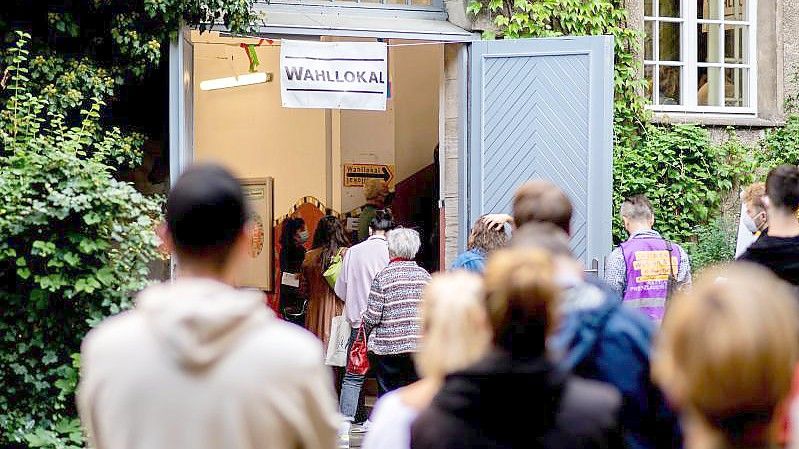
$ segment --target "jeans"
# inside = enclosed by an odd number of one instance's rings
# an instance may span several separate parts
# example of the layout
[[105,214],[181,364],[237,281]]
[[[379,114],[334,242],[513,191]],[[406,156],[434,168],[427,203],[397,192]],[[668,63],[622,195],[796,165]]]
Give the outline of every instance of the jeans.
[[389,392],[411,384],[419,380],[413,360],[412,353],[399,353],[401,354],[381,355],[374,354],[370,359],[374,361],[375,372],[378,388],[378,398]]
[[[366,375],[361,375],[349,373],[345,370],[344,379],[343,377],[340,399],[340,412],[347,420],[354,421],[357,411],[361,392]],[[352,328],[347,347],[347,354],[348,354],[358,334],[359,328]]]

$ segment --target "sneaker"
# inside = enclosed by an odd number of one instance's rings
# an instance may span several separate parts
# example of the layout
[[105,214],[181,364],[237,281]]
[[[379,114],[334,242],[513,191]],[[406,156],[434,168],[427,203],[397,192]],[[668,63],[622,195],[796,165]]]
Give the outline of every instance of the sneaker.
[[339,441],[345,442],[349,442],[350,431],[353,424],[348,420],[343,420],[340,425],[337,431],[337,437]]
[[368,431],[371,424],[370,420],[368,418],[367,420],[360,424],[356,424],[352,426],[352,433],[364,433]]

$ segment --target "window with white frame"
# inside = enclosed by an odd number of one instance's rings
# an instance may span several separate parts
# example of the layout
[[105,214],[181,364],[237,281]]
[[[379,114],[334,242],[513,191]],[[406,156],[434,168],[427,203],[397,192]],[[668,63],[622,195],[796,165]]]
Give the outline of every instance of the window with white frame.
[[644,58],[644,68],[651,108],[657,111],[727,113],[756,113],[756,65],[755,24],[756,0],[644,0],[644,23],[645,27]]

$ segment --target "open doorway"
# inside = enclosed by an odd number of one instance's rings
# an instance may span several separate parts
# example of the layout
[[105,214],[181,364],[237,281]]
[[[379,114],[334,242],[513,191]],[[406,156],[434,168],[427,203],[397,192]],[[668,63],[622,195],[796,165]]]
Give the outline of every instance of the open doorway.
[[[439,217],[438,204],[440,179],[437,152],[440,124],[440,90],[443,80],[444,44],[418,41],[389,40],[389,92],[385,111],[368,111],[286,108],[281,105],[279,66],[280,40],[268,41],[227,37],[214,33],[195,33],[191,37],[193,44],[194,105],[193,110],[193,158],[195,162],[219,162],[243,179],[270,177],[274,179],[274,223],[278,228],[282,219],[292,215],[304,215],[311,235],[319,218],[328,212],[337,215],[352,225],[365,201],[363,185],[346,178],[345,168],[354,164],[389,167],[389,188],[396,193],[391,207],[398,224],[419,230],[423,244],[417,261],[431,272],[439,269]],[[215,90],[201,90],[202,81],[248,73],[251,61],[242,44],[259,44],[255,49],[259,63],[257,70],[272,75],[268,82]],[[346,41],[363,39],[319,36],[313,39]]]

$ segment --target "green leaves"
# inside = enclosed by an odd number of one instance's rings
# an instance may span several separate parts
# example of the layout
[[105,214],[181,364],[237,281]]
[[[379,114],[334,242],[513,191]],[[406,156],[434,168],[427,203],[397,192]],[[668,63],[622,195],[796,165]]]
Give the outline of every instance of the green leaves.
[[[113,178],[116,165],[137,164],[143,136],[125,134],[117,128],[108,128],[102,123],[104,98],[113,86],[102,79],[108,76],[90,64],[74,61],[65,67],[74,69],[80,76],[49,64],[53,60],[38,55],[29,59],[24,39],[12,46],[15,64],[10,67],[13,88],[0,93],[0,279],[0,423],[0,447],[13,443],[42,448],[83,448],[83,441],[74,405],[74,390],[78,376],[76,353],[91,324],[131,306],[131,295],[147,285],[148,263],[157,258],[154,224],[160,219],[160,198],[145,197],[129,185]],[[77,79],[85,73],[92,73],[88,80]]]
[[82,434],[79,419],[68,419],[64,418],[55,423],[51,429],[38,428],[34,431],[25,435],[25,440],[29,447],[34,448],[73,449],[83,448],[83,443]]
[[474,0],[470,0],[470,1],[467,6],[466,10],[467,14],[477,15],[481,12],[483,8],[483,4],[481,2]]
[[[618,209],[623,198],[638,193],[647,194],[655,209],[657,227],[665,236],[678,242],[694,242],[697,238],[697,229],[708,224],[718,212],[723,197],[753,180],[757,163],[750,148],[744,146],[733,133],[722,145],[713,143],[707,130],[697,126],[689,125],[658,126],[648,125],[644,136],[635,147],[616,147],[614,161],[614,211]],[[617,216],[614,231],[617,242],[625,237]]]

